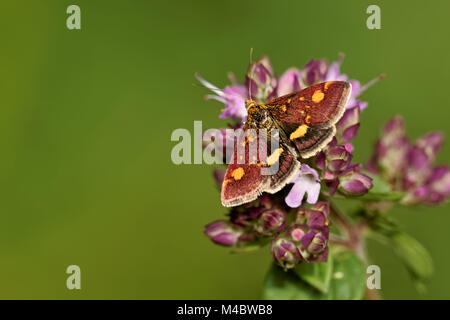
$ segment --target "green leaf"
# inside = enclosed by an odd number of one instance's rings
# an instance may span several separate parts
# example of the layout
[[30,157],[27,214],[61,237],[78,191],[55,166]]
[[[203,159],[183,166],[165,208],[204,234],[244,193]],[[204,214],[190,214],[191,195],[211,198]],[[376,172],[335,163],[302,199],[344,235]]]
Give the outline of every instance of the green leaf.
[[265,280],[262,298],[269,300],[307,300],[326,299],[326,297],[317,290],[310,286],[299,278],[292,270],[285,271],[280,267],[275,264],[273,264],[267,275]]
[[294,271],[300,278],[310,285],[317,289],[323,293],[328,293],[330,285],[331,278],[333,271],[333,259],[331,255],[329,255],[328,263],[323,262],[311,263],[303,262],[297,265]]
[[357,300],[363,298],[366,282],[365,264],[351,251],[341,251],[334,257],[334,264],[333,273],[330,285],[330,290],[328,295],[328,299],[351,300]]
[[363,173],[367,175],[372,178],[373,186],[368,193],[362,196],[354,199],[358,199],[366,201],[399,201],[405,196],[404,192],[393,191],[387,182],[386,182],[376,175],[369,174],[366,172]]
[[417,240],[405,233],[401,232],[398,232],[391,237],[391,242],[393,247],[396,254],[402,261],[413,277],[415,279],[419,280],[423,280],[428,278],[432,275],[433,271],[433,265],[431,257],[428,252]]
[[[344,300],[349,299],[362,299],[366,283],[366,278],[365,267],[363,263],[353,252],[345,250],[336,254],[331,263],[310,263],[312,270],[316,268],[322,268],[328,264],[327,268],[331,269],[331,278],[329,281],[328,293],[318,290],[318,286],[324,287],[323,274],[329,272],[324,269],[317,273],[318,277],[314,278],[311,272],[307,278],[309,280],[304,280],[306,273],[299,273],[302,269],[309,271],[306,267],[301,267],[300,270],[294,270],[285,271],[277,265],[273,264],[265,280],[263,294],[263,299],[303,300],[307,300],[340,299]],[[323,265],[320,267],[316,267],[313,265]]]
[[390,229],[382,228],[373,232],[370,236],[374,239],[385,245],[387,245],[393,248],[394,252],[404,265],[410,274],[418,292],[423,293],[425,290],[425,280],[431,277],[433,270],[433,264],[431,256],[428,252],[417,240],[405,233],[395,229],[396,228]]

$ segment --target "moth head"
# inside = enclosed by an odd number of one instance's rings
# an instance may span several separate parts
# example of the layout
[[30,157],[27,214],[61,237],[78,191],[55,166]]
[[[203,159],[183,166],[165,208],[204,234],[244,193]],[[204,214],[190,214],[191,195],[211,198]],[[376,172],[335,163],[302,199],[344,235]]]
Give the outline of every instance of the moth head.
[[246,99],[248,100],[245,100],[245,106],[247,110],[248,110],[253,107],[255,107],[258,105],[255,103],[256,102],[250,99]]

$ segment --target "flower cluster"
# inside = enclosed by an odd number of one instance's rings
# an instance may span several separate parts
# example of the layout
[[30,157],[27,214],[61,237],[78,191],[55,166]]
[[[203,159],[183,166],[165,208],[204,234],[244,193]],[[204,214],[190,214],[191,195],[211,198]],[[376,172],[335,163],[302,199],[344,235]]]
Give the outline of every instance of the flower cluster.
[[434,165],[437,154],[442,145],[444,137],[442,133],[438,132],[432,132],[418,139],[413,143],[411,143],[406,133],[404,122],[402,117],[398,116],[390,120],[385,126],[382,131],[379,139],[376,144],[374,153],[366,168],[371,172],[378,175],[389,183],[394,190],[406,192],[406,196],[401,201],[406,204],[416,204],[420,203],[429,204],[436,204],[444,201],[450,194],[450,167],[446,165]]
[[[232,208],[228,216],[229,220],[217,220],[205,226],[205,233],[214,243],[239,249],[256,243],[263,244],[272,238],[271,249],[275,262],[286,269],[293,267],[301,261],[314,262],[320,262],[327,261],[328,253],[329,223],[329,206],[327,202],[319,202],[309,207],[303,206],[292,212],[282,203],[276,203],[277,198],[263,195],[258,200],[248,204]],[[290,215],[288,224],[288,211]]]
[[[251,98],[263,104],[274,98],[326,81],[349,81],[352,85],[352,91],[344,114],[336,126],[336,134],[332,141],[311,161],[303,163],[286,188],[273,195],[264,195],[255,201],[231,209],[227,219],[215,221],[206,226],[205,233],[214,243],[235,248],[244,248],[251,245],[271,242],[271,250],[275,261],[285,268],[291,268],[301,261],[314,262],[326,261],[328,256],[329,214],[329,206],[327,202],[317,202],[321,194],[332,195],[336,192],[346,196],[359,196],[367,193],[372,186],[372,179],[361,172],[362,166],[351,162],[353,156],[354,148],[351,143],[358,131],[360,124],[360,113],[367,107],[367,103],[359,99],[362,92],[380,78],[378,78],[363,86],[356,80],[350,79],[340,72],[342,57],[336,62],[330,63],[326,59],[312,60],[303,69],[290,68],[280,76],[276,76],[268,58],[264,57],[250,64],[243,83],[238,82],[234,76],[230,77],[231,84],[222,90],[207,81],[197,74],[198,80],[215,94],[206,95],[206,99],[216,99],[226,106],[219,117],[230,119],[232,128],[240,128],[247,118],[245,100]],[[214,174],[217,183],[220,188],[224,175],[224,169],[215,169]]]
[[291,227],[285,232],[279,235],[272,240],[271,249],[273,257],[276,263],[286,269],[291,268],[303,260],[309,262],[327,262],[328,252],[329,224],[328,218],[329,212],[329,204],[326,202],[318,202],[309,208],[301,208],[295,212]]

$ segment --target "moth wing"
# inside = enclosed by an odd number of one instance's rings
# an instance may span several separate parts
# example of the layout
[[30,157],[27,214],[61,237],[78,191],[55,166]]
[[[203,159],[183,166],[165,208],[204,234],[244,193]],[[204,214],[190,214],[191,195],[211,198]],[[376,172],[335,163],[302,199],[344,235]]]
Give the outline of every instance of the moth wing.
[[253,135],[249,135],[250,139],[244,138],[248,130],[243,132],[241,136],[237,139],[235,143],[233,156],[227,168],[221,190],[221,201],[223,206],[230,207],[246,203],[254,200],[266,189],[270,182],[270,176],[262,174],[263,167],[261,165],[261,160],[258,153],[259,147],[259,139],[256,139],[256,149],[251,147],[250,140],[254,141],[258,136],[257,134]]
[[328,128],[309,127],[304,136],[297,138],[291,139],[296,147],[300,156],[305,159],[314,156],[326,146],[331,142],[336,133],[336,129],[334,125]]
[[270,175],[270,182],[264,191],[270,193],[275,193],[282,189],[287,183],[289,183],[293,176],[300,168],[301,164],[297,159],[298,157],[297,151],[287,139],[284,131],[280,128],[276,128],[276,130],[270,130],[270,142],[264,140],[269,137],[269,135],[260,138],[263,145],[267,145],[267,158],[262,162],[266,164],[263,168],[263,175]]
[[280,126],[284,131],[288,139],[294,143],[299,154],[303,158],[308,158],[313,156],[325,147],[331,140],[335,134],[335,124],[342,116],[351,93],[351,83],[340,81],[330,81],[328,82],[320,83],[294,93],[277,98],[267,104],[271,111],[273,118],[277,120]]
[[266,192],[271,193],[275,193],[282,189],[286,184],[290,182],[295,173],[299,170],[301,165],[297,158],[296,151],[289,148],[285,145],[286,152],[281,153],[279,160],[279,164],[278,170],[274,174],[270,176],[270,185],[267,187]]
[[304,89],[272,100],[266,105],[271,107],[271,113],[284,125],[299,125],[305,123],[311,126],[326,128],[336,123],[342,117],[348,100],[351,94],[351,83],[342,81],[331,81],[320,83]]
[[[270,131],[271,135],[270,141],[268,141],[268,135],[262,134],[255,134],[258,137],[256,145],[252,147],[248,140],[238,139],[235,144],[233,157],[227,169],[222,186],[221,197],[222,204],[227,207],[240,205],[254,200],[263,192],[275,193],[284,187],[301,166],[297,159],[297,152],[293,147],[283,142],[284,134],[279,142],[280,137],[278,133]],[[265,152],[259,153],[261,147]],[[259,151],[255,157],[255,150]],[[277,144],[271,144],[276,140]],[[241,142],[243,147],[239,148]]]
[[[221,198],[222,206],[229,207],[240,205],[255,200],[266,188],[270,182],[269,177],[261,174],[261,168],[254,164],[233,164],[228,165],[224,180],[222,185]],[[242,177],[237,179],[235,178],[241,176],[242,173]]]

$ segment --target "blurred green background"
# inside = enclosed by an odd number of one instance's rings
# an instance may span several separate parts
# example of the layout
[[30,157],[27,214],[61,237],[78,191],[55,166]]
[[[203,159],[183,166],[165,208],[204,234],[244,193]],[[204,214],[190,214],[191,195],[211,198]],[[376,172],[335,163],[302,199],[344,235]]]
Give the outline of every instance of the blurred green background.
[[[193,120],[202,120],[204,129],[222,127],[226,123],[218,118],[221,104],[203,99],[205,89],[193,86],[195,71],[220,87],[227,85],[226,72],[233,71],[241,78],[247,67],[250,46],[254,48],[254,56],[269,55],[278,74],[292,66],[301,67],[312,58],[336,59],[339,52],[346,53],[342,71],[364,83],[383,72],[388,77],[363,94],[370,107],[362,114],[362,125],[356,144],[357,161],[367,161],[381,125],[394,114],[403,114],[412,138],[436,129],[449,133],[450,100],[447,86],[450,73],[448,2],[438,1],[428,4],[409,1],[176,1],[100,1],[74,0],[32,1],[2,0],[0,4],[1,47],[0,52],[0,141],[2,149],[0,160],[0,298],[53,298],[254,299],[260,296],[263,278],[271,260],[268,248],[255,253],[235,255],[210,243],[203,235],[203,225],[226,214],[211,176],[212,167],[205,165],[173,165],[169,154],[175,143],[170,141],[171,132],[178,127],[193,130]],[[381,266],[384,298],[450,298],[450,257],[448,253],[450,213],[448,205],[437,208],[393,209],[392,215],[431,251],[435,264],[435,274],[424,296],[416,293],[407,273],[389,249],[370,243],[373,262]],[[66,290],[66,267],[71,264],[80,265],[82,273],[82,290]],[[74,3],[81,7],[82,30],[66,29],[66,7]],[[381,6],[382,30],[368,30],[366,9],[371,3]],[[450,159],[450,144],[445,144],[437,162]]]

